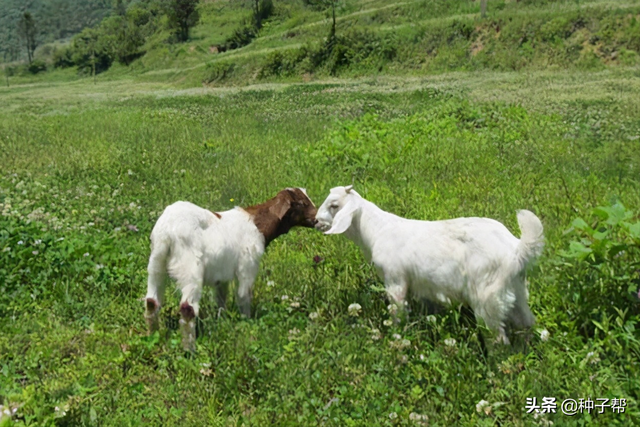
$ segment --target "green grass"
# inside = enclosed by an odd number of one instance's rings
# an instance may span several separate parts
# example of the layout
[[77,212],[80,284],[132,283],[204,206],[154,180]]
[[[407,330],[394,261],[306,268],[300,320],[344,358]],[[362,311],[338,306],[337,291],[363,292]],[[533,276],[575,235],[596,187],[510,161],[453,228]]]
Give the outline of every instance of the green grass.
[[[80,77],[71,69],[13,77],[0,93],[0,405],[17,409],[16,416],[0,418],[0,425],[421,425],[411,413],[428,416],[428,425],[602,426],[639,424],[640,335],[638,331],[640,274],[640,179],[639,1],[490,1],[487,19],[478,18],[478,1],[432,1],[346,1],[339,9],[338,31],[345,54],[310,70],[300,48],[313,52],[328,33],[328,14],[304,8],[300,2],[276,1],[276,12],[249,46],[220,54],[210,54],[210,47],[223,42],[250,14],[245,4],[223,1],[204,2],[191,42],[167,45],[168,32],[162,29],[147,41],[146,55],[127,67],[118,64],[95,78]],[[234,305],[218,319],[212,289],[203,298],[196,355],[184,355],[176,328],[178,295],[170,288],[160,333],[147,337],[140,298],[145,294],[149,233],[165,205],[184,199],[217,211],[261,202],[287,186],[304,186],[318,205],[332,187],[353,182],[360,193],[383,208],[406,217],[435,220],[463,216],[488,216],[501,221],[517,236],[516,209],[533,209],[543,221],[547,243],[543,257],[530,274],[530,304],[538,320],[529,346],[492,347],[484,360],[474,331],[467,331],[455,308],[443,312],[431,323],[418,301],[407,324],[390,326],[382,284],[355,246],[345,238],[299,228],[273,242],[264,256],[255,289],[253,320],[241,319]],[[628,399],[626,413],[533,416],[524,410],[527,397]],[[359,317],[348,316],[347,307],[356,301],[364,308]],[[489,414],[475,410],[481,399],[492,405]],[[549,341],[539,339],[543,328],[551,332]]]
[[[16,416],[0,425],[417,425],[410,413],[428,415],[430,425],[562,425],[632,425],[640,423],[638,301],[626,300],[627,287],[640,287],[636,270],[637,242],[624,240],[627,250],[600,266],[561,255],[578,236],[567,232],[576,216],[589,220],[592,208],[621,200],[638,221],[639,192],[640,78],[637,68],[616,67],[599,71],[446,73],[430,77],[324,78],[309,84],[274,82],[236,87],[188,88],[109,73],[92,80],[34,82],[0,89],[0,211],[0,405],[19,407]],[[529,347],[493,347],[484,361],[474,332],[465,331],[455,310],[447,310],[430,323],[415,302],[409,322],[399,327],[387,326],[386,300],[374,272],[351,241],[305,229],[295,230],[272,243],[263,259],[255,290],[254,319],[242,320],[234,306],[218,319],[212,290],[204,294],[196,356],[188,357],[182,352],[176,327],[178,297],[170,288],[160,333],[147,338],[141,298],[144,294],[150,230],[164,207],[179,199],[217,210],[264,201],[285,186],[304,186],[319,205],[331,187],[353,182],[362,195],[398,215],[423,219],[486,215],[501,221],[517,235],[516,208],[533,209],[543,221],[548,246],[530,277],[530,304],[538,320]],[[564,416],[560,413],[536,419],[523,411],[527,397],[627,398],[626,414]],[[356,301],[364,308],[359,318],[349,317],[346,307]],[[489,415],[475,410],[481,399],[493,405]],[[538,339],[542,328],[551,332],[548,342]],[[411,342],[408,347],[399,346],[394,333]],[[619,313],[606,302],[616,302]]]

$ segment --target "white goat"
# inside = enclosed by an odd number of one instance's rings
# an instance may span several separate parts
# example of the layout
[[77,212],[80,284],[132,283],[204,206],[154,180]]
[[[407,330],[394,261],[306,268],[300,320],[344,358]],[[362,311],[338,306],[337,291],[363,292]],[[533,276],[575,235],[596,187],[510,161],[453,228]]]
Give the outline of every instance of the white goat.
[[525,210],[518,211],[518,220],[522,235],[518,240],[500,222],[486,218],[461,218],[439,221],[424,221],[405,219],[384,211],[360,196],[351,186],[334,188],[318,210],[316,227],[328,234],[344,234],[362,249],[368,262],[372,262],[385,285],[389,297],[402,309],[409,289],[414,296],[448,305],[455,301],[469,305],[477,317],[482,318],[488,327],[498,333],[499,341],[509,343],[505,328],[507,323],[517,328],[529,328],[536,320],[528,307],[528,293],[525,275],[526,267],[540,255],[544,244],[542,223],[532,212]]
[[182,294],[180,309],[181,316],[180,325],[185,349],[195,350],[195,318],[198,314],[203,284],[216,285],[218,307],[225,308],[228,282],[236,278],[239,282],[237,292],[239,309],[249,318],[253,285],[258,272],[259,262],[268,244],[279,235],[287,233],[292,226],[314,227],[316,208],[303,189],[289,188],[282,191],[275,197],[262,204],[215,213],[188,202],[177,202],[167,207],[154,226],[151,236],[151,253],[148,266],[148,288],[145,300],[145,316],[151,333],[158,328],[158,315],[163,299],[167,273],[175,280]]

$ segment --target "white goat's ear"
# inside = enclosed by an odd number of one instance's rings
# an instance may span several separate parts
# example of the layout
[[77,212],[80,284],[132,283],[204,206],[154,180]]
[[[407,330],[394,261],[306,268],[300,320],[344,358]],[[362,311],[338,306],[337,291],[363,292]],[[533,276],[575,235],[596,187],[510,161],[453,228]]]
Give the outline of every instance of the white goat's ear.
[[347,193],[351,193],[349,192],[353,189],[353,185],[349,185],[345,187],[346,194]]
[[356,204],[352,201],[348,201],[343,208],[338,211],[333,220],[331,228],[323,234],[341,234],[345,232],[350,226],[352,222],[353,216],[356,209]]

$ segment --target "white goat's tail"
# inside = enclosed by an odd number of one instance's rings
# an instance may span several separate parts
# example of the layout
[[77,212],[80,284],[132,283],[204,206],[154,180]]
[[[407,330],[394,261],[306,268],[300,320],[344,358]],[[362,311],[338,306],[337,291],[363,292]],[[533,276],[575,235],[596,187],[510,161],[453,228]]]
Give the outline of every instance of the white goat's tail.
[[520,241],[516,250],[516,254],[522,266],[525,267],[538,258],[541,254],[544,246],[543,225],[537,216],[529,210],[521,210],[516,214],[521,232],[521,236]]

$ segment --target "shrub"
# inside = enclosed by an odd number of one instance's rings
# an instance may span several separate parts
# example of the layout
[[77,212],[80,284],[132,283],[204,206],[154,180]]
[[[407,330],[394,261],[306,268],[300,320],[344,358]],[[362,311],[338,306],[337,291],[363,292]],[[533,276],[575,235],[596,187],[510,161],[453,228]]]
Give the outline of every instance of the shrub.
[[640,314],[640,305],[638,301],[640,285],[640,223],[636,214],[618,202],[611,205],[595,208],[592,212],[594,219],[588,222],[582,218],[576,218],[568,232],[575,236],[567,250],[560,252],[567,262],[563,264],[560,283],[565,306],[572,319],[576,319],[577,325],[581,332],[589,336],[593,335],[596,329],[602,329],[603,322],[608,322],[610,318],[620,317],[623,312],[627,316],[636,316]]
[[343,36],[337,36],[330,38],[323,44],[315,46],[306,45],[300,48],[273,52],[268,55],[258,75],[261,78],[272,76],[281,76],[292,75],[298,72],[312,72],[324,66],[331,74],[336,74],[342,69],[359,64],[366,68],[374,67],[380,69],[383,64],[394,59],[397,53],[397,42],[393,34],[380,37],[370,31],[359,31],[355,30],[347,33]]
[[231,36],[226,40],[225,45],[225,50],[229,50],[236,49],[243,47],[251,43],[253,39],[258,35],[253,25],[246,24],[235,30]]
[[46,71],[46,66],[45,62],[39,59],[34,59],[27,69],[31,74],[37,74],[41,72]]
[[206,65],[205,77],[203,79],[203,83],[208,84],[221,81],[226,79],[232,74],[235,67],[234,63],[222,61],[210,63]]
[[66,47],[57,48],[53,51],[52,56],[52,60],[54,68],[65,68],[73,66],[74,64],[72,57],[73,52],[70,46],[64,46]]

